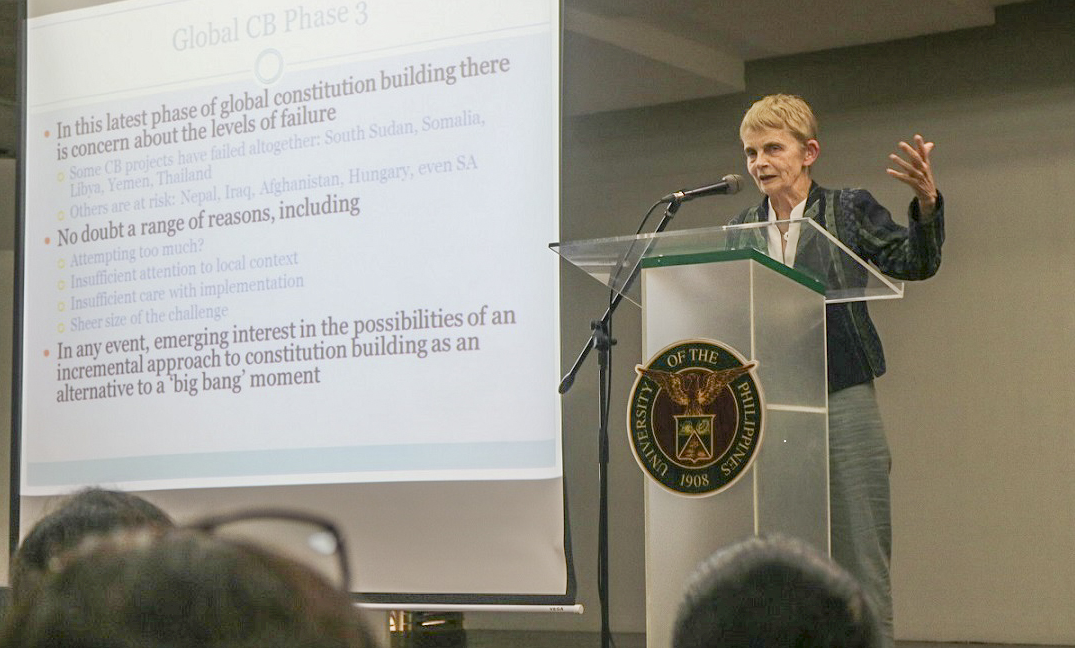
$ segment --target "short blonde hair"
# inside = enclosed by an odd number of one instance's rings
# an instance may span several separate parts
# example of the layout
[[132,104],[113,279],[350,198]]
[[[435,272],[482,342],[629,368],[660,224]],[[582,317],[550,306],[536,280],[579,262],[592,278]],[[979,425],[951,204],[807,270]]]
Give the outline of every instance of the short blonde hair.
[[753,104],[743,117],[740,129],[741,139],[749,131],[756,131],[769,128],[787,130],[803,144],[812,139],[817,139],[819,125],[809,104],[799,96],[784,94],[772,94],[764,97]]

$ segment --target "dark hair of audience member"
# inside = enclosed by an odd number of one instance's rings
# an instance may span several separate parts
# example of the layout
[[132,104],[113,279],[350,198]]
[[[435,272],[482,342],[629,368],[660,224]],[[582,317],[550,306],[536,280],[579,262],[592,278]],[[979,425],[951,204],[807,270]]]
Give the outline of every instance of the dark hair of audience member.
[[99,540],[68,554],[58,572],[53,573],[11,611],[0,634],[0,648],[371,648],[375,645],[348,595],[330,584],[311,569],[260,548],[189,530],[174,530],[158,536],[147,533],[119,535]]
[[679,609],[674,628],[673,648],[723,648],[750,647],[783,648],[873,648],[879,645],[880,637],[878,622],[861,588],[848,573],[804,542],[778,536],[751,539],[716,553],[703,563],[689,581],[685,598]]
[[34,587],[40,578],[48,569],[51,561],[61,554],[75,548],[86,538],[93,535],[104,534],[123,529],[148,528],[166,529],[174,526],[173,521],[164,511],[139,496],[124,492],[92,488],[79,492],[63,500],[58,508],[41,519],[26,536],[12,558],[10,569],[11,599],[17,600]]

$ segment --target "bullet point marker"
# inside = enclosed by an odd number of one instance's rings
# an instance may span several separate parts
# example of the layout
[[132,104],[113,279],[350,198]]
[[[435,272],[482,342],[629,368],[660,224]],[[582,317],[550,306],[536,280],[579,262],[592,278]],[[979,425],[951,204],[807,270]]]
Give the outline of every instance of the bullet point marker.
[[44,357],[49,357],[50,353],[49,350],[45,349],[43,353],[44,353]]
[[63,221],[65,217],[65,212],[62,210],[58,212],[57,217],[58,221]]
[[44,132],[44,137],[46,138],[50,137],[50,131],[46,130]]
[[57,329],[59,333],[63,333],[65,331],[65,327],[63,323],[59,323],[61,324],[58,324]]
[[64,290],[65,286],[65,282],[63,280],[59,280],[61,281],[58,281],[58,289],[60,290]]
[[57,180],[58,182],[62,182],[64,181],[66,177],[64,173],[60,171],[57,175]]
[[44,242],[46,245],[50,245],[51,241],[52,240],[48,237],[45,237]]
[[59,259],[57,264],[60,269],[61,269],[65,268],[66,264],[64,259]]
[[60,301],[62,302],[58,302],[58,311],[62,312],[65,310],[65,306],[64,302]]

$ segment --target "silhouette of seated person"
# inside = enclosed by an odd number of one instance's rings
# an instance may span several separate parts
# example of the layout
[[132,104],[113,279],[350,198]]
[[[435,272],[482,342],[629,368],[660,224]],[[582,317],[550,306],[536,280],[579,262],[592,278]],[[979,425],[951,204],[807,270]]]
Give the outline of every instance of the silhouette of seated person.
[[802,541],[779,536],[755,537],[717,552],[703,562],[688,581],[685,597],[679,608],[673,631],[673,648],[877,648],[881,638],[878,621],[861,588],[847,572]]
[[10,613],[0,633],[0,648],[372,648],[376,645],[347,593],[307,566],[254,545],[188,529],[178,529],[161,534],[144,531],[128,532],[90,541],[64,557]]
[[162,530],[174,527],[172,519],[161,509],[139,496],[119,491],[90,488],[63,499],[56,509],[38,521],[25,537],[12,559],[10,566],[11,600],[16,602],[35,586],[58,556],[79,546],[87,537],[128,529],[150,528]]

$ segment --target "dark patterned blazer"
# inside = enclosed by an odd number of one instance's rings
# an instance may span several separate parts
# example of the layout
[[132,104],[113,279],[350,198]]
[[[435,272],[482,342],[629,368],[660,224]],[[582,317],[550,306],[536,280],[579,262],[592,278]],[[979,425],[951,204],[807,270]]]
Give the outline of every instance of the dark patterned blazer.
[[[908,208],[909,227],[904,227],[894,222],[889,212],[864,189],[829,190],[812,183],[803,215],[815,221],[860,257],[876,266],[883,273],[898,280],[920,280],[934,276],[940,265],[944,231],[943,200],[939,194],[935,213],[929,217],[922,217],[916,198]],[[883,374],[886,369],[881,341],[868,312],[867,301],[827,304],[826,315],[828,359],[828,387],[830,392],[866,382]],[[856,264],[831,260],[822,235],[813,235],[812,228],[803,227],[796,251],[795,268],[813,268],[806,272],[822,280],[828,288],[864,285],[867,272]],[[758,205],[744,211],[732,220],[732,224],[762,222],[768,219],[768,198]],[[763,252],[768,249],[765,228],[744,231],[741,235],[753,239],[738,243],[756,247]]]

